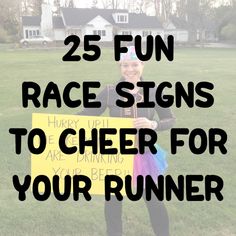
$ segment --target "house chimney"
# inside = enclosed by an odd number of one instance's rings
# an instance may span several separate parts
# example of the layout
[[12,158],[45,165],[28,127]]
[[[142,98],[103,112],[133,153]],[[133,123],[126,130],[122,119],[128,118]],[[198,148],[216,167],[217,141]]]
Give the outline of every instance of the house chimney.
[[46,36],[52,39],[54,38],[53,24],[53,20],[52,9],[51,5],[46,3],[42,3],[41,7],[42,7],[41,24],[42,35],[45,36]]

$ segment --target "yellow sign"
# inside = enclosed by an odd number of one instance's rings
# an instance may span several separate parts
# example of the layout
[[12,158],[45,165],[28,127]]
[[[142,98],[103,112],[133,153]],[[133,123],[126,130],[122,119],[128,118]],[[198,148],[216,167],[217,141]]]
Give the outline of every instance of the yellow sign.
[[[112,148],[116,148],[119,150],[120,141],[119,138],[119,129],[124,128],[133,128],[133,120],[128,118],[95,117],[91,116],[61,115],[49,114],[32,114],[32,128],[39,128],[43,130],[47,138],[47,143],[46,148],[42,154],[38,155],[32,155],[31,162],[31,176],[34,178],[39,175],[47,175],[52,180],[53,175],[58,175],[60,178],[60,188],[63,193],[64,186],[64,178],[67,174],[71,176],[78,175],[86,175],[91,179],[92,183],[90,194],[104,194],[104,179],[106,175],[116,175],[122,178],[124,180],[125,175],[133,175],[133,155],[121,155],[120,153],[113,155],[101,155],[98,148],[98,154],[92,154],[92,147],[85,147],[85,153],[81,155],[78,151],[75,154],[67,155],[62,152],[59,147],[59,137],[64,130],[69,128],[74,129],[77,133],[77,135],[69,135],[66,140],[66,144],[68,147],[79,146],[78,130],[82,128],[85,129],[86,135],[86,141],[91,139],[91,129],[112,128],[117,129],[117,135],[107,135],[107,140],[113,140]],[[127,139],[134,141],[134,135],[127,135]],[[34,140],[36,145],[37,140]]]

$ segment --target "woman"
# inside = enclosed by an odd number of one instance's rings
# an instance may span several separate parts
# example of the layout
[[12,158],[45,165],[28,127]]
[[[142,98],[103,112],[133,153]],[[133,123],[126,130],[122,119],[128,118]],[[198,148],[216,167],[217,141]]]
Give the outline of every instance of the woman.
[[[125,81],[134,84],[134,88],[131,92],[135,99],[135,103],[133,107],[127,108],[120,108],[116,105],[116,101],[119,97],[116,92],[115,85],[106,86],[98,96],[97,100],[101,102],[102,106],[98,109],[85,109],[78,115],[101,115],[108,107],[111,117],[125,117],[134,118],[134,128],[148,128],[159,131],[165,130],[170,128],[173,126],[175,119],[170,110],[171,109],[162,108],[157,105],[153,108],[137,108],[136,103],[141,102],[143,99],[142,91],[136,86],[137,82],[141,81],[144,67],[144,63],[137,59],[134,47],[129,47],[127,53],[121,55],[121,59],[119,64],[121,73],[121,80],[118,82]],[[169,236],[169,221],[167,211],[163,202],[161,202],[156,199],[152,199],[151,201],[147,201],[144,199],[149,212],[151,223],[155,234],[161,236]],[[110,236],[122,235],[122,203],[118,201],[114,196],[110,201],[105,202],[105,215],[107,227],[107,234]],[[144,158],[153,154],[149,153],[146,153],[140,157],[139,153],[135,158],[134,165],[140,162],[146,165],[153,166],[152,164],[148,163],[151,158]],[[155,89],[150,90],[150,101],[155,101]],[[143,170],[136,170],[135,176],[143,174]],[[159,119],[153,119],[156,112],[158,115]],[[156,172],[156,176],[161,173]],[[151,174],[154,178],[153,174]]]

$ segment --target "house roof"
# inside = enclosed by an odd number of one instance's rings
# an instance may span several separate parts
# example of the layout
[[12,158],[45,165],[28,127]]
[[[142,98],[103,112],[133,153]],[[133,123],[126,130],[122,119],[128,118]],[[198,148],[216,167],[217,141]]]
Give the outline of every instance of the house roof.
[[39,16],[22,16],[22,22],[23,26],[40,26],[41,21],[41,17]]
[[[152,16],[148,16],[145,14],[140,14],[130,13],[126,10],[101,9],[96,8],[61,8],[62,17],[60,16],[53,16],[53,24],[54,28],[60,29],[66,26],[73,27],[78,27],[83,26],[87,24],[96,17],[100,16],[110,23],[110,24],[115,25],[120,28],[126,28],[124,29],[131,28],[129,29],[135,28],[139,29],[148,28],[162,28],[162,24],[160,22],[156,17]],[[23,26],[40,26],[41,18],[40,16],[23,16],[22,19]],[[112,15],[116,13],[125,13],[129,14],[129,23],[125,24],[126,23],[115,23]]]
[[172,15],[171,17],[170,15],[170,21],[173,23],[177,30],[178,29],[187,29],[189,28],[188,23],[188,22],[183,19]]
[[[61,8],[61,12],[62,12],[65,23],[68,26],[81,26],[85,25],[99,15],[109,22],[109,23],[114,24],[114,20],[113,19],[112,14],[117,13],[117,10],[108,9],[86,8]],[[119,12],[125,13],[129,13],[128,12],[127,10],[119,10]]]
[[114,20],[112,15],[116,13],[128,13],[128,11],[126,10],[101,9],[93,8],[89,9],[85,8],[61,8],[61,9],[65,23],[68,26],[81,26],[85,25],[93,19],[99,15],[113,25],[116,25],[117,27],[124,28],[162,28],[162,26],[160,22],[157,18],[152,16],[148,16],[145,14],[141,14],[129,13],[129,23],[127,24],[116,24]]
[[[23,26],[40,26],[41,22],[41,17],[39,16],[23,16],[22,18],[22,22]],[[65,27],[63,21],[62,17],[60,16],[53,16],[53,27],[56,29],[61,29]]]
[[152,16],[148,16],[145,14],[140,14],[130,13],[129,16],[129,23],[127,24],[115,24],[118,26],[122,28],[136,28],[140,29],[147,28],[162,28],[162,24],[161,23],[157,18],[158,17]]

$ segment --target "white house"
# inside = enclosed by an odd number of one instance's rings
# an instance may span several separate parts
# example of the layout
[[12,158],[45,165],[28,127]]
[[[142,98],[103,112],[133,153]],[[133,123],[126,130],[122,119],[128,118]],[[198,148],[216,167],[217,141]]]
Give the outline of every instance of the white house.
[[189,34],[187,22],[182,20],[181,19],[174,16],[173,16],[163,24],[163,26],[165,29],[165,39],[169,34],[173,35],[175,39],[175,42],[180,43],[184,43],[189,41]]
[[121,34],[142,35],[145,41],[147,35],[151,34],[154,36],[158,34],[164,37],[164,31],[162,25],[156,17],[148,16],[144,14],[140,14],[130,13],[126,10],[99,9],[95,8],[86,9],[78,8],[61,8],[60,12],[60,16],[54,16],[50,5],[46,4],[42,4],[42,16],[23,16],[22,20],[23,38],[26,39],[34,37],[38,35],[43,35],[51,38],[56,41],[60,41],[64,40],[66,36],[73,34],[80,36],[82,40],[84,35],[93,34],[97,34],[101,36],[101,41],[106,42],[111,42],[115,34]]
[[22,22],[23,38],[26,39],[31,38],[35,36],[41,35],[41,26],[40,28],[41,17],[37,16],[23,16],[22,18]]
[[173,34],[176,36],[176,40],[181,41],[189,40],[185,30],[180,29],[180,30],[173,25],[168,25],[166,29],[164,29],[161,23],[156,17],[143,14],[129,13],[128,10],[120,10],[91,8],[87,9],[77,8],[60,8],[60,16],[54,16],[50,5],[44,3],[42,6],[42,16],[23,16],[22,19],[23,37],[26,39],[41,35],[47,36],[56,41],[62,41],[69,35],[74,34],[80,36],[81,40],[83,40],[83,36],[86,35],[96,34],[101,36],[101,41],[106,42],[111,42],[115,34],[126,35],[134,35],[132,36],[140,35],[143,37],[143,41],[145,41],[147,35],[154,35],[152,36],[160,35],[163,37],[168,34]]

